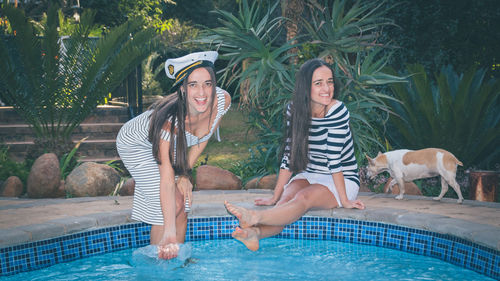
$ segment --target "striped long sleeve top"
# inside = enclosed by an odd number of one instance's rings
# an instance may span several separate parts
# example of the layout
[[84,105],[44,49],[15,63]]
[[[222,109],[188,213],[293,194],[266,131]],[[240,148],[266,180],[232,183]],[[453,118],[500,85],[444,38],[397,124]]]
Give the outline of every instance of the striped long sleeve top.
[[[324,118],[312,118],[309,133],[308,155],[309,161],[306,168],[306,172],[325,174],[331,174],[339,172],[343,172],[344,177],[353,181],[360,185],[357,163],[354,153],[354,146],[352,137],[349,126],[349,112],[346,107],[342,102],[339,101],[333,105],[327,113]],[[285,169],[289,169],[290,150],[290,139],[287,139],[280,168]],[[287,111],[287,119],[290,120],[291,114],[291,109],[289,104]]]

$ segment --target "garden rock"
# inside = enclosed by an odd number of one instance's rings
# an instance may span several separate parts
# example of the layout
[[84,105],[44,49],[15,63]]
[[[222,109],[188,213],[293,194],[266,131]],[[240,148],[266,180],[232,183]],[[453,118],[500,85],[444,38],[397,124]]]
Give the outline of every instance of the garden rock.
[[258,177],[251,180],[246,183],[245,188],[246,189],[274,189],[277,181],[277,175],[275,174],[271,174],[273,175],[268,175],[261,178]]
[[203,165],[197,168],[196,177],[196,188],[199,190],[211,190],[215,189],[222,190],[238,190],[242,188],[242,181],[235,175],[229,171],[222,169],[218,167],[207,165]]
[[120,180],[120,176],[117,171],[108,165],[91,162],[86,162],[74,169],[66,178],[65,185],[66,192],[71,196],[77,197],[94,196],[106,196],[111,194]]
[[130,196],[134,195],[135,185],[135,181],[133,178],[129,178],[122,186],[120,189],[119,194],[121,196]]
[[3,182],[1,189],[1,196],[4,197],[18,197],[22,194],[23,190],[23,184],[19,177],[15,176],[11,176],[7,178],[5,182]]
[[55,153],[46,153],[37,158],[34,163],[29,174],[27,182],[27,191],[28,197],[33,198],[38,198],[57,197],[61,179],[60,174],[60,170],[59,161]]
[[66,181],[62,180],[61,179],[60,184],[58,188],[57,194],[58,196],[56,197],[66,197],[65,182]]
[[373,192],[367,187],[369,186],[365,183],[361,182],[360,185],[358,193],[359,192]]
[[[412,182],[405,182],[405,190],[404,194],[409,195],[422,195],[422,193],[418,187],[417,185]],[[384,193],[387,193],[388,191],[389,184],[393,178],[389,177],[385,185],[384,186]],[[400,191],[399,188],[398,184],[393,185],[392,194],[399,194]]]

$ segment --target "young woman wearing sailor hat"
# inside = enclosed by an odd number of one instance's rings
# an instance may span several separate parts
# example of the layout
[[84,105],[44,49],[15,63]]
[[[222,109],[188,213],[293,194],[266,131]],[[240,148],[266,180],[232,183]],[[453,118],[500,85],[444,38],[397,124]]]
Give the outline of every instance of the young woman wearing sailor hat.
[[215,131],[223,115],[228,111],[231,101],[230,94],[216,86],[214,63],[218,55],[216,51],[192,53],[179,58],[169,59],[164,63],[167,76],[175,80],[171,93],[175,92],[152,105],[148,110],[124,124],[117,137],[117,150],[125,166],[135,180],[135,187],[132,218],[152,225],[150,239],[150,243],[159,247],[158,258],[170,259],[176,257],[179,249],[178,243],[184,243],[187,224],[187,214],[192,198],[192,185],[189,179],[191,169],[207,144],[208,140]]

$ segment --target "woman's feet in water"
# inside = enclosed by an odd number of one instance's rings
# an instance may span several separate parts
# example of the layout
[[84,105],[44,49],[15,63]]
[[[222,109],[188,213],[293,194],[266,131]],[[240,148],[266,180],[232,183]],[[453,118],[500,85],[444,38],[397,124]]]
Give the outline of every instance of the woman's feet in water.
[[252,227],[243,229],[239,227],[236,227],[232,234],[232,237],[237,240],[243,243],[249,250],[253,251],[257,251],[259,248],[258,228]]
[[234,216],[239,220],[239,224],[241,227],[246,229],[255,225],[258,223],[258,219],[254,211],[250,210],[230,204],[229,202],[225,201],[224,205],[225,205],[226,209],[230,214]]

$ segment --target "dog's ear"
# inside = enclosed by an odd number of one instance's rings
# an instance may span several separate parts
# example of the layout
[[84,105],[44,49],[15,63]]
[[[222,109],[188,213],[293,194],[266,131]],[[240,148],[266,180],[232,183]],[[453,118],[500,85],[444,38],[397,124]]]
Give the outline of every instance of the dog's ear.
[[378,156],[382,155],[383,154],[379,151],[377,155]]
[[371,162],[372,164],[373,160],[372,158],[370,158],[365,152],[365,156],[370,164]]

